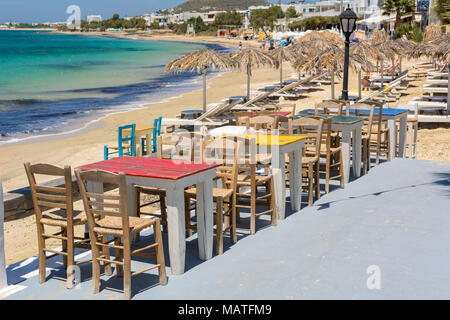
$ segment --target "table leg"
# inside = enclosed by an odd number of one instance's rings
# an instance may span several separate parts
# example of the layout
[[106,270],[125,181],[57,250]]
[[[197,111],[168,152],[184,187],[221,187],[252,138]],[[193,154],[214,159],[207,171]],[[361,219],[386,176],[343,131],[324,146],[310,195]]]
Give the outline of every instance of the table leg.
[[214,226],[213,221],[213,200],[212,189],[213,187],[212,180],[208,180],[200,184],[199,182],[196,186],[197,190],[197,225],[198,239],[199,253],[200,259],[205,260],[212,258],[213,248],[213,230]]
[[361,143],[362,129],[363,128],[359,127],[353,131],[353,136],[352,155],[352,159],[353,175],[356,177],[360,177],[361,173]]
[[341,140],[342,148],[344,178],[345,183],[349,183],[350,160],[350,137],[351,135],[349,131],[343,131],[342,134],[342,142]]
[[172,274],[179,275],[184,273],[185,263],[185,251],[186,251],[185,234],[184,199],[184,189],[167,191],[167,209],[168,229],[169,249],[170,265]]
[[[274,156],[274,153],[272,153],[273,157],[272,158],[272,173],[274,182],[275,202],[276,209],[277,215],[278,220],[283,220],[285,217],[285,212],[286,190],[285,186],[286,180],[285,157],[285,153],[277,154],[279,156]],[[292,175],[291,178],[292,181]]]
[[392,160],[395,156],[396,148],[397,136],[397,132],[395,122],[395,120],[391,119],[389,120],[388,121],[388,126],[390,134],[390,159],[387,160]]
[[302,184],[301,186],[302,174],[302,158],[299,150],[295,150],[289,154],[290,172],[290,188],[291,210],[298,212],[301,208]]
[[402,116],[404,117],[400,118],[399,135],[399,146],[398,150],[399,150],[397,155],[399,158],[403,158],[404,156],[405,150],[406,134],[407,116]]

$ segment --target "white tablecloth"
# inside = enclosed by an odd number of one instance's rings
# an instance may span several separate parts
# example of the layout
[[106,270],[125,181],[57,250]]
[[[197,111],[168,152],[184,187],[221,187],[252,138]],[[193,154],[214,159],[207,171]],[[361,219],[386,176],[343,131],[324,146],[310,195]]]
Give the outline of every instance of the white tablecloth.
[[227,134],[254,134],[257,132],[252,128],[247,129],[245,126],[222,126],[224,127],[220,127],[210,130],[208,134],[212,137],[218,137]]
[[7,287],[7,281],[5,267],[4,241],[4,231],[3,227],[4,223],[4,214],[3,195],[2,182],[0,178],[0,290],[6,287]]

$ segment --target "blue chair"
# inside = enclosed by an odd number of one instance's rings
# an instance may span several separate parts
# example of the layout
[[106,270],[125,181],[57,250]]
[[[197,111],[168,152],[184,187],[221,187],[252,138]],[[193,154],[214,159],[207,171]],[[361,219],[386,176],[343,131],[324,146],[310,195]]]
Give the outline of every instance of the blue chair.
[[153,141],[152,143],[153,145],[153,152],[157,152],[157,137],[161,135],[162,117],[160,117],[155,119],[154,118]]
[[[136,124],[121,126],[118,127],[118,147],[112,147],[104,146],[104,159],[107,160],[111,157],[109,155],[118,154],[118,157],[122,157],[125,155],[136,156],[135,145],[135,132]],[[125,137],[124,130],[130,131],[130,134]],[[110,152],[110,149],[118,151]],[[124,150],[129,150],[125,152]]]

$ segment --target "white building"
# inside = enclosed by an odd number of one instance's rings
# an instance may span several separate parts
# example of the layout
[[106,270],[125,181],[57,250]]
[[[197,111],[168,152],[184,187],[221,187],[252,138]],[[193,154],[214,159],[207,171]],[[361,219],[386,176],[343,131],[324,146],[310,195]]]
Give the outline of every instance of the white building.
[[87,20],[88,23],[95,22],[101,22],[103,20],[101,15],[88,15],[86,20]]

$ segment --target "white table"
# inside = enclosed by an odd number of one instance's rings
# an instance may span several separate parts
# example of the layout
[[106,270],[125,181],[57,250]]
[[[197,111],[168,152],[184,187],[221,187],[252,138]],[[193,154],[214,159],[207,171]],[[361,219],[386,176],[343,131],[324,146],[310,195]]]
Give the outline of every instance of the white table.
[[2,182],[0,178],[0,290],[1,290],[7,287],[7,277],[5,267],[5,263],[4,242],[4,214],[3,195]]
[[[177,275],[183,274],[185,269],[185,253],[186,249],[185,236],[185,224],[184,189],[196,184],[197,194],[197,224],[199,255],[201,259],[206,260],[212,258],[213,248],[213,198],[212,194],[213,180],[216,176],[216,169],[218,165],[212,164],[202,164],[190,162],[140,157],[126,157],[108,160],[81,167],[80,170],[92,170],[99,169],[116,173],[123,172],[127,175],[127,189],[128,211],[130,215],[136,215],[135,186],[152,187],[166,190],[167,204],[169,251],[170,263],[172,274]],[[88,183],[88,192],[103,193],[103,187],[101,183]]]
[[244,134],[255,134],[256,132],[254,128],[248,128],[244,126],[222,126],[224,127],[219,127],[211,130],[208,132],[211,137],[219,137],[223,135],[231,134],[239,134],[237,135]]

